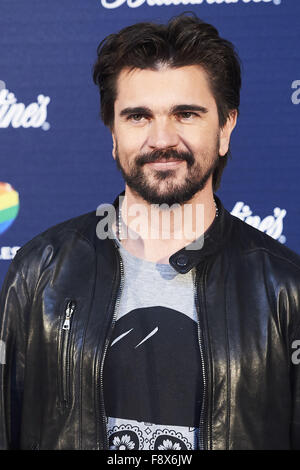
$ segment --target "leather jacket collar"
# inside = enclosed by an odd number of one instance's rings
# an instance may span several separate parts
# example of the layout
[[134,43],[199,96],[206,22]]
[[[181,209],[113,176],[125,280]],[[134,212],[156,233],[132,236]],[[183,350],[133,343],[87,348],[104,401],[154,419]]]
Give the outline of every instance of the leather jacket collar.
[[[218,208],[218,217],[215,217],[212,223],[205,232],[202,237],[204,237],[202,248],[195,249],[191,249],[190,244],[170,256],[169,261],[173,268],[180,273],[185,274],[208,257],[215,254],[217,252],[222,248],[230,236],[232,221],[230,214],[224,207],[219,198],[214,193],[214,197]],[[119,212],[119,197],[126,195],[125,194],[125,190],[116,197],[113,203],[116,210],[116,215],[118,218]]]

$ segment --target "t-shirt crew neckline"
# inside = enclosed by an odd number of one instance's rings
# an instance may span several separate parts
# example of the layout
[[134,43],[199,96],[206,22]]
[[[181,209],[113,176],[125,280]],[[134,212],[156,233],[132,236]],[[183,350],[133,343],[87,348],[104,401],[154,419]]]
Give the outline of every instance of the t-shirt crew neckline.
[[113,235],[114,233],[115,240],[123,256],[125,256],[129,263],[130,262],[143,264],[152,268],[155,267],[161,271],[173,272],[177,272],[176,271],[170,264],[171,263],[161,263],[148,260],[145,259],[134,255],[125,248],[120,241],[116,235],[115,231],[113,229]]

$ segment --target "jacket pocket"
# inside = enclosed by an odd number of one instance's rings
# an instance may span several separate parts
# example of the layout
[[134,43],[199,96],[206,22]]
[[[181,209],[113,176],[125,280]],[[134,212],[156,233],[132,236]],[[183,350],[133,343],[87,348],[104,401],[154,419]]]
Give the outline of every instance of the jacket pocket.
[[64,408],[68,407],[70,403],[70,375],[71,353],[71,342],[72,334],[73,316],[75,312],[76,308],[76,301],[69,299],[65,304],[59,328],[58,345],[58,357],[59,365],[58,370],[59,378],[58,382],[60,399],[60,405]]

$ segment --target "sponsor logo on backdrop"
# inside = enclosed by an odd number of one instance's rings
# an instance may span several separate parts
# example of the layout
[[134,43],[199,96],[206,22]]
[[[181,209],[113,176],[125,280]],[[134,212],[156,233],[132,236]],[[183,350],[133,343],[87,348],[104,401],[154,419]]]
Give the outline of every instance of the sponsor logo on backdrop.
[[300,104],[300,80],[294,80],[292,83],[291,88],[296,90],[292,93],[291,98],[293,104],[296,105]]
[[282,234],[283,230],[283,220],[286,215],[287,211],[276,206],[273,211],[273,215],[268,215],[263,218],[257,215],[253,215],[253,213],[249,206],[243,202],[239,201],[235,205],[231,212],[231,214],[241,219],[241,220],[267,234],[281,243],[286,243],[286,237]]
[[[19,210],[19,195],[17,191],[8,183],[4,182],[0,182],[0,235],[6,231],[12,224],[16,218],[18,214]],[[12,247],[2,246],[0,249],[0,260],[9,260],[13,258],[20,246]]]
[[47,117],[47,107],[50,101],[50,97],[40,94],[37,97],[37,101],[26,105],[22,102],[18,102],[15,94],[8,89],[4,81],[0,80],[0,128],[6,128],[10,127],[17,128],[23,127],[24,128],[41,128],[46,131],[50,129],[50,124],[46,121]]
[[125,4],[130,8],[136,8],[146,4],[149,6],[159,6],[182,5],[197,5],[204,4],[208,5],[221,4],[259,4],[257,3],[267,4],[280,5],[283,0],[101,0],[101,3],[104,8],[111,9],[117,8]]
[[8,183],[0,182],[0,235],[9,228],[17,217],[19,210],[19,195],[17,191]]
[[0,248],[0,260],[12,260],[17,252],[19,250],[20,246],[8,247],[10,246],[3,246],[1,247]]

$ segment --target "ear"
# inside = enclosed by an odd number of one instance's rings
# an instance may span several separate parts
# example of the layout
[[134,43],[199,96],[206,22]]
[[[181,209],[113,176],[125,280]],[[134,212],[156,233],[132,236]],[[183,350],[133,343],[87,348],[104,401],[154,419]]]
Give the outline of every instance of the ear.
[[114,134],[112,131],[112,138],[113,144],[112,151],[112,155],[114,159],[115,161],[116,159],[116,147],[117,149],[116,139]]
[[238,114],[236,109],[230,111],[229,115],[225,124],[221,130],[220,135],[219,155],[222,156],[226,155],[228,151],[229,147],[231,134],[233,130],[235,127],[237,120],[237,114]]

